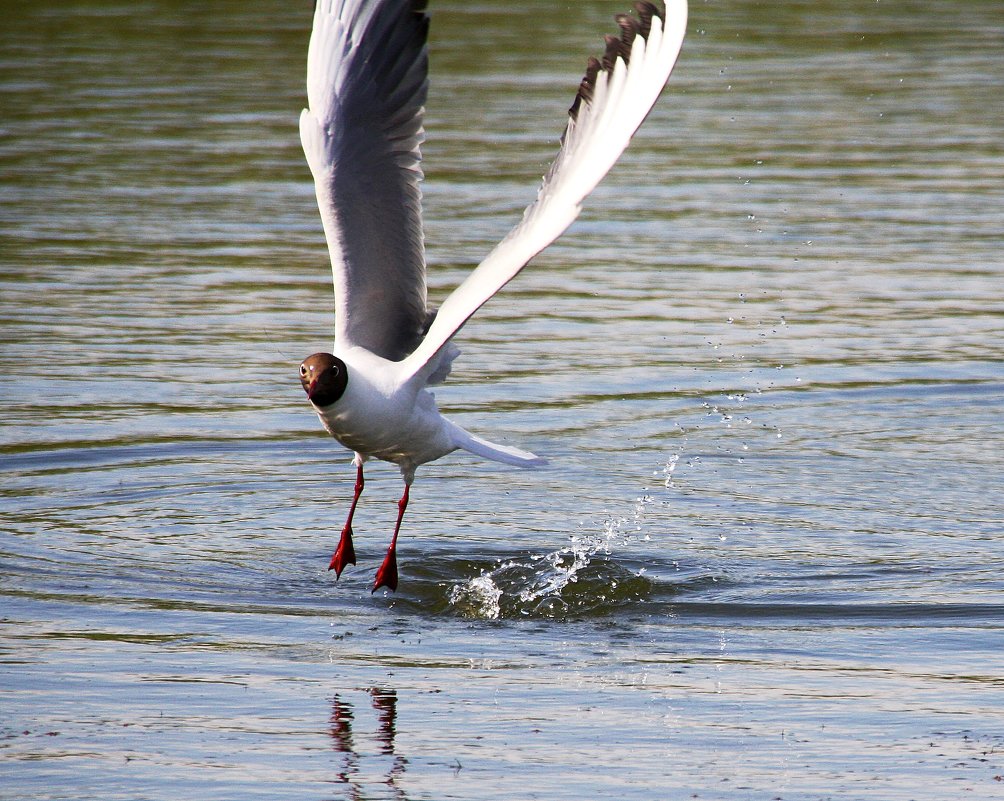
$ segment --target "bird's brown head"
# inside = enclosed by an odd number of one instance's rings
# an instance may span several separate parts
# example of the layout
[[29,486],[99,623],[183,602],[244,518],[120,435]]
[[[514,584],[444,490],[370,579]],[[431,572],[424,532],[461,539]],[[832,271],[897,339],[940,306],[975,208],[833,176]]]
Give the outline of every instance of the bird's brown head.
[[328,353],[316,353],[304,359],[299,368],[300,381],[309,399],[315,406],[321,407],[330,406],[342,397],[348,382],[348,373],[345,363],[340,359]]

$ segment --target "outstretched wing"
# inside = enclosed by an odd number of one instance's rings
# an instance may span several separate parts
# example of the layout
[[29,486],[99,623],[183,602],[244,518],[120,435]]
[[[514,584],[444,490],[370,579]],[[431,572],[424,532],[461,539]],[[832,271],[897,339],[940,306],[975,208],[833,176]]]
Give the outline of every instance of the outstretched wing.
[[583,201],[615,163],[651,109],[669,77],[682,45],[687,19],[687,0],[667,0],[663,11],[650,2],[635,2],[636,16],[624,14],[615,17],[621,29],[621,37],[607,36],[607,48],[602,60],[591,58],[570,113],[560,150],[545,177],[535,202],[526,209],[522,219],[482,262],[445,300],[420,347],[402,365],[406,375],[424,374],[438,366],[437,353],[473,313],[522,270],[529,260],[561,235],[580,213]]
[[426,44],[428,25],[424,0],[319,0],[316,5],[308,54],[307,82],[308,106],[300,115],[301,142],[315,182],[317,199],[331,258],[335,298],[335,351],[359,345],[387,359],[399,360],[414,350],[426,326],[427,308],[424,248],[421,220],[420,165],[428,65]]

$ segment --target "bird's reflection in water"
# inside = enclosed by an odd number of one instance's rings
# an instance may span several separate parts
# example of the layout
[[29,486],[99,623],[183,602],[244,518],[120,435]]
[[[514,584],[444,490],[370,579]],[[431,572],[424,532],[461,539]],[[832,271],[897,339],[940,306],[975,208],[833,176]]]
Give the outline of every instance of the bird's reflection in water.
[[397,696],[395,690],[376,688],[371,688],[370,692],[372,700],[372,705],[378,716],[378,736],[383,746],[383,754],[394,754],[394,741],[396,730]]
[[369,705],[375,713],[375,726],[365,719],[356,727],[356,705],[347,693],[333,696],[329,731],[335,751],[345,756],[337,780],[349,788],[348,799],[360,799],[367,795],[365,787],[377,781],[391,789],[393,798],[405,799],[404,792],[397,787],[397,781],[404,773],[408,761],[395,752],[397,693],[392,689],[375,687],[358,693],[368,693]]

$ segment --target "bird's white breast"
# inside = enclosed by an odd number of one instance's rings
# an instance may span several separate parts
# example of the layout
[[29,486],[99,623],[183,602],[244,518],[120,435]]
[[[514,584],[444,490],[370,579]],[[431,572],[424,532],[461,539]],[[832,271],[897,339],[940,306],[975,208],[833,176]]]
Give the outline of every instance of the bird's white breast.
[[353,353],[341,355],[348,368],[348,380],[345,392],[339,400],[329,406],[316,409],[324,427],[344,446],[364,455],[390,461],[409,468],[434,460],[456,449],[448,424],[436,407],[433,395],[424,389],[403,385],[396,380],[395,364],[367,354]]

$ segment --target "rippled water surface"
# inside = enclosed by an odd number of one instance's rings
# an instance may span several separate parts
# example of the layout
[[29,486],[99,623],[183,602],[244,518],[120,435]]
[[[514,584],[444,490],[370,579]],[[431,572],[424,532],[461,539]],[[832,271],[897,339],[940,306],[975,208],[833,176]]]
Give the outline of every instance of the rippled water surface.
[[[578,224],[465,328],[453,377],[437,394],[441,407],[468,428],[547,455],[550,467],[527,473],[458,454],[419,470],[401,544],[398,594],[368,592],[393,523],[401,483],[394,467],[373,464],[355,526],[360,563],[337,581],[325,570],[353,490],[349,455],[323,434],[296,381],[299,359],[330,344],[331,304],[326,252],[297,133],[310,14],[283,3],[67,1],[11,4],[0,37],[0,768],[4,799],[846,799],[1004,798],[1004,511],[1001,455],[1004,450],[1004,114],[999,95],[1004,3],[693,2],[687,42],[670,88]],[[582,68],[621,5],[611,0],[466,4],[434,1],[425,196],[431,293],[440,299],[516,220],[551,157]]]

